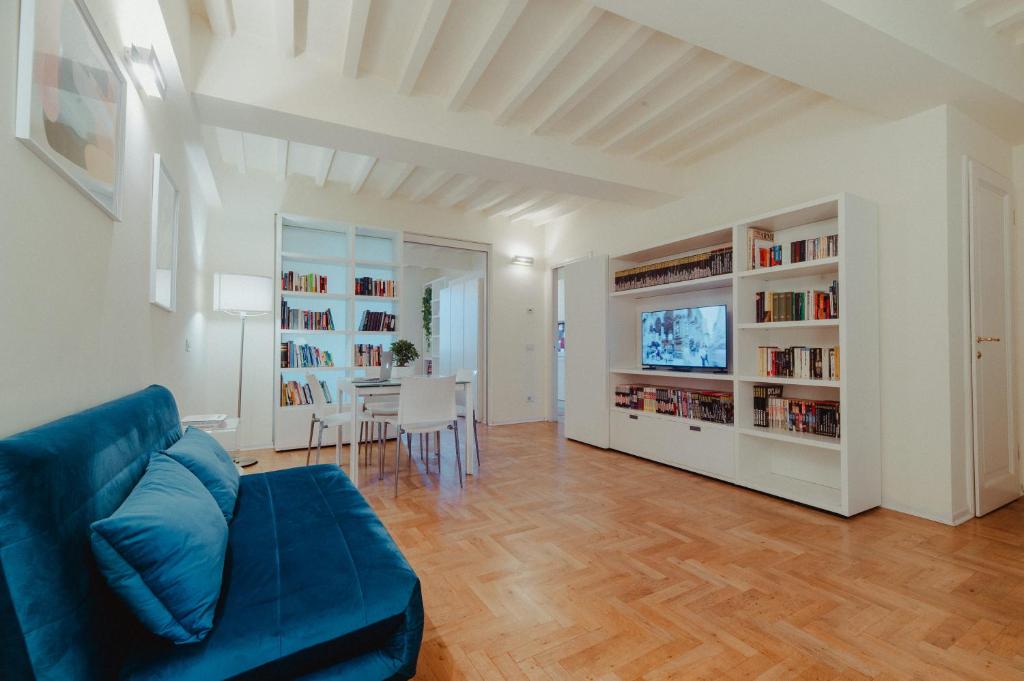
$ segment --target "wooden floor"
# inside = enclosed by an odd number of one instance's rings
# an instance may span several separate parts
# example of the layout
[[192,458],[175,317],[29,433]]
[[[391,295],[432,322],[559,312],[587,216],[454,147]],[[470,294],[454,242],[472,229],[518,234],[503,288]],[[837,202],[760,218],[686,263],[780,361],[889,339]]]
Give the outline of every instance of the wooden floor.
[[[426,628],[417,679],[923,679],[1024,679],[1024,502],[954,528],[880,509],[848,520],[656,464],[562,440],[551,423],[481,428],[482,470],[460,491],[448,446],[439,480],[434,465],[428,477],[417,455],[412,473],[402,461],[400,496],[394,499],[391,469],[384,482],[365,480],[362,489],[421,578],[426,611]],[[303,464],[306,452],[278,454],[261,451],[258,471]]]

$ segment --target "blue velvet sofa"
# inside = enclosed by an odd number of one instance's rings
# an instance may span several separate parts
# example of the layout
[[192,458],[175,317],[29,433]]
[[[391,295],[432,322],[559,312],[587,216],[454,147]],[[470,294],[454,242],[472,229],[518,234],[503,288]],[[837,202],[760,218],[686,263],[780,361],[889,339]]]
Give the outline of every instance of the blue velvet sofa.
[[199,643],[176,645],[148,633],[107,586],[92,557],[89,524],[114,513],[142,476],[152,451],[167,448],[181,436],[177,406],[167,389],[155,386],[0,441],[0,678],[7,679],[268,679],[405,679],[414,676],[423,627],[423,607],[418,578],[364,499],[340,469],[325,465],[243,476],[229,535],[222,589],[211,634]]

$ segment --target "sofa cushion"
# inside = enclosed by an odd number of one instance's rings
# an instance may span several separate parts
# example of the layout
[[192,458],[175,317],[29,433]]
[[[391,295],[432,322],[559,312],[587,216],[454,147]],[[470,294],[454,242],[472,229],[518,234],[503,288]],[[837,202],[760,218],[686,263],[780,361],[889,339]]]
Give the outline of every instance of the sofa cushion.
[[112,516],[92,523],[91,544],[100,569],[109,584],[149,631],[179,644],[193,643],[204,639],[213,625],[214,610],[220,593],[228,534],[227,525],[214,499],[198,479],[182,465],[162,453],[154,453],[140,482]]
[[191,646],[174,646],[155,638],[135,650],[122,676],[140,679],[211,679],[245,675],[260,678],[298,678],[334,665],[331,678],[407,678],[413,675],[422,632],[422,603],[418,579],[370,507],[338,467],[324,465],[242,476],[234,522],[230,528],[228,562],[214,629],[204,641]]
[[110,679],[120,667],[124,649],[130,647],[139,623],[106,584],[96,567],[89,541],[91,522],[114,513],[142,477],[152,451],[168,448],[181,436],[179,415],[172,394],[165,388],[153,386],[142,391],[0,440],[0,657],[4,679]]
[[196,476],[208,490],[216,501],[228,523],[232,520],[237,499],[240,475],[231,457],[215,438],[208,433],[190,426],[178,441],[164,452],[184,466]]

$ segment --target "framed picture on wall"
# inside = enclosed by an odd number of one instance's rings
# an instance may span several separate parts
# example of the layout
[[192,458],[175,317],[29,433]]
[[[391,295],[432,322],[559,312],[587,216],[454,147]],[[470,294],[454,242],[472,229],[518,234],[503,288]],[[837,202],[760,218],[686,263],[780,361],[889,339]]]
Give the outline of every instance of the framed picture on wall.
[[120,220],[124,150],[126,81],[82,0],[21,0],[17,93],[16,136],[113,219]]
[[159,154],[154,154],[153,172],[152,223],[151,227],[150,302],[169,311],[174,311],[176,303],[176,281],[178,238],[178,225],[180,214],[180,194]]

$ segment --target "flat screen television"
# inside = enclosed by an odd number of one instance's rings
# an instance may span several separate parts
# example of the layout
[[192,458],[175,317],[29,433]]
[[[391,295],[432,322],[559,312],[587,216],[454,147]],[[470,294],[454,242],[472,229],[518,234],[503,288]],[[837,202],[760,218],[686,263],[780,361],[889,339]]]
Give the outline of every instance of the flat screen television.
[[728,360],[727,349],[728,337],[727,308],[725,304],[708,306],[641,312],[641,363],[644,368],[664,368],[683,371],[688,370],[726,370]]

